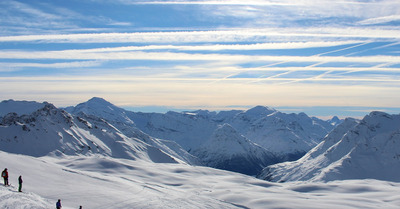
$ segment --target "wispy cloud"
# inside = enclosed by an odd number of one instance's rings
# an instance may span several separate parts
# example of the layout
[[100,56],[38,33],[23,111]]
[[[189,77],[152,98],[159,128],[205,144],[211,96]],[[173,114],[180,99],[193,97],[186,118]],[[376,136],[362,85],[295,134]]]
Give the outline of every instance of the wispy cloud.
[[[126,4],[146,4],[179,5],[196,5],[204,7],[203,14],[206,15],[227,16],[254,17],[253,22],[263,22],[259,19],[264,19],[267,23],[273,24],[272,20],[279,21],[282,25],[284,21],[290,21],[293,25],[296,21],[307,20],[315,20],[320,19],[335,18],[329,23],[341,22],[343,18],[355,20],[364,19],[365,22],[361,21],[360,23],[367,24],[386,21],[397,17],[395,16],[400,15],[400,5],[395,1],[391,0],[369,1],[360,1],[346,0],[340,1],[318,0],[296,1],[285,0],[279,1],[257,0],[242,1],[232,0],[226,0],[212,1],[208,0],[188,1],[146,1],[120,0],[119,2]],[[211,5],[214,9],[209,9]]]
[[400,21],[400,15],[389,15],[391,16],[387,16],[372,18],[366,19],[358,22],[358,24],[363,25],[372,25],[377,24],[388,23],[394,21]]
[[348,39],[352,40],[357,39],[399,39],[398,30],[390,29],[370,29],[348,28],[288,28],[284,29],[272,28],[267,29],[246,29],[211,31],[188,31],[166,32],[149,32],[127,33],[105,33],[83,34],[30,35],[18,36],[4,36],[0,37],[0,42],[24,42],[39,41],[51,43],[181,43],[218,42],[222,43],[227,42],[264,42],[273,38],[277,37],[274,42],[284,42],[288,40],[291,42],[297,42],[304,41],[309,42],[316,38],[327,39],[324,41],[338,41],[338,39]]
[[[370,43],[371,42],[349,41],[337,41],[335,42],[288,42],[268,43],[246,44],[220,44],[192,45],[156,45],[134,46],[112,47],[102,48],[82,49],[78,51],[85,52],[112,52],[135,51],[165,50],[190,51],[219,51],[230,50],[235,51],[258,50],[288,49],[296,49],[315,48],[330,47],[334,46],[353,45],[339,50],[343,50],[363,45]],[[391,46],[395,45],[399,43],[394,43],[386,45],[387,46]],[[380,47],[384,48],[385,46],[381,46]]]
[[6,71],[8,72],[16,70],[23,68],[74,68],[84,68],[91,67],[100,66],[102,62],[100,61],[78,61],[76,62],[68,62],[48,63],[39,63],[19,62],[0,62],[1,64],[1,68],[4,70],[0,70],[1,71]]
[[[83,14],[72,9],[59,6],[50,2],[36,2],[38,1],[27,2],[11,0],[0,2],[0,6],[2,7],[0,22],[2,29],[0,34],[33,34],[50,33],[52,34],[63,33],[67,31],[71,32],[88,31],[108,31],[104,28],[96,28],[96,25],[115,26],[124,27],[133,25],[132,23],[127,21],[118,21],[106,16],[99,15]],[[93,27],[82,27],[80,25],[90,23]]]
[[47,12],[41,9],[35,7],[30,4],[20,2],[18,1],[11,0],[0,3],[2,7],[2,16],[0,19],[0,23],[4,30],[12,31],[15,29],[23,31],[24,29],[25,31],[29,28],[35,28],[35,30],[39,30],[45,28],[52,28],[53,30],[63,28],[71,28],[76,26],[71,22],[59,15],[51,12]]
[[256,0],[249,0],[245,2],[236,0],[227,0],[211,1],[207,0],[189,1],[140,1],[124,0],[120,0],[119,2],[127,4],[164,4],[185,5],[286,5],[284,6],[291,5],[296,5],[296,3],[284,2],[286,1],[278,2],[274,1]]
[[340,62],[344,63],[348,62],[369,63],[399,63],[400,61],[397,56],[367,56],[357,57],[335,56],[273,56],[251,55],[212,54],[188,53],[158,52],[128,51],[104,52],[100,51],[94,52],[88,52],[85,50],[72,50],[50,51],[37,51],[33,53],[32,51],[14,51],[8,50],[6,51],[0,51],[0,56],[4,59],[50,59],[73,60],[159,60],[204,61],[232,61],[232,63],[239,63],[255,61],[268,61],[303,62]]

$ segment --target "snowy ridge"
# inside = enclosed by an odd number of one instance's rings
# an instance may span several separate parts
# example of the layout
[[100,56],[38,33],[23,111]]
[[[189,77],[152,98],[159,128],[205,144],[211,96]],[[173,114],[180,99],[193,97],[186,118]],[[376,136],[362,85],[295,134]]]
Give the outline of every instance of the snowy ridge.
[[273,181],[294,181],[301,180],[324,181],[351,179],[362,179],[369,178],[393,181],[400,181],[400,176],[398,175],[400,171],[400,115],[391,115],[381,112],[372,112],[360,121],[352,119],[347,119],[326,137],[325,140],[299,160],[294,162],[290,162],[273,165],[266,168],[260,178],[267,179]]

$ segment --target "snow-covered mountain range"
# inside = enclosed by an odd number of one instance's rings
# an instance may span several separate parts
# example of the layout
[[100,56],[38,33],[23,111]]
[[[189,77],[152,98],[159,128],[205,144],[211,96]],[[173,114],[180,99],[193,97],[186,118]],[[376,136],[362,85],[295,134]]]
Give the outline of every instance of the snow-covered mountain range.
[[400,115],[391,115],[381,112],[372,112],[360,121],[353,119],[347,119],[335,129],[317,146],[300,159],[293,162],[286,162],[266,167],[260,177],[272,181],[296,181],[301,180],[324,181],[351,179],[368,179],[366,178],[394,181],[400,181]]
[[[203,110],[188,112],[148,113],[137,113],[122,109],[101,98],[94,97],[86,102],[62,109],[57,108],[49,103],[21,102],[9,100],[1,103],[3,112],[15,112],[1,115],[0,142],[4,151],[35,156],[42,156],[50,154],[103,154],[109,156],[131,159],[142,158],[157,162],[178,162],[198,165],[202,164],[218,168],[255,175],[264,167],[275,163],[298,158],[315,146],[336,125],[331,122],[309,117],[305,114],[285,114],[269,107],[258,106],[245,111],[234,110],[230,111],[214,112]],[[24,107],[22,112],[17,107]]]
[[[112,124],[128,136],[126,131],[134,127],[153,137],[177,143],[190,153],[198,157],[203,164],[234,171],[239,171],[246,174],[254,175],[261,171],[262,167],[281,161],[297,159],[319,143],[324,136],[336,126],[332,122],[309,117],[305,114],[285,114],[274,109],[262,106],[257,106],[246,111],[234,110],[229,111],[213,112],[202,110],[187,112],[146,113],[127,111],[112,104],[101,98],[94,97],[88,101],[65,109],[76,116],[82,114],[100,116]],[[222,127],[230,127],[231,130],[218,135],[233,134],[235,136],[227,135],[223,137],[229,138],[231,143],[211,143],[216,140],[215,133]],[[240,143],[241,150],[233,148]],[[238,143],[239,138],[246,138]]]

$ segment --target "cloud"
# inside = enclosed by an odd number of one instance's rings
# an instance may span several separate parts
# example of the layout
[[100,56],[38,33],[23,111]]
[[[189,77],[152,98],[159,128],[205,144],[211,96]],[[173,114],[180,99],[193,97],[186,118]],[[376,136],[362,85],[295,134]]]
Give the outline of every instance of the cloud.
[[255,0],[239,1],[241,0],[225,0],[211,1],[207,0],[193,1],[140,1],[124,0],[120,0],[119,2],[127,4],[154,4],[175,5],[246,5],[264,5],[262,6],[269,5],[296,5],[296,3],[292,3],[283,1],[279,2],[275,1]]
[[22,3],[18,1],[9,0],[4,3],[0,3],[2,7],[0,22],[2,26],[3,33],[6,32],[6,34],[12,32],[16,31],[25,33],[28,29],[30,33],[34,31],[41,31],[45,29],[57,30],[67,28],[76,28],[76,25],[58,13],[55,13],[54,10],[45,11],[45,9],[38,7],[33,4]]
[[149,32],[127,33],[103,33],[81,34],[66,34],[44,35],[4,36],[0,37],[0,42],[28,42],[39,41],[47,43],[196,43],[203,42],[207,43],[244,42],[271,42],[271,37],[276,42],[307,42],[319,40],[330,41],[345,41],[365,39],[371,40],[375,39],[380,40],[385,39],[396,40],[400,39],[398,35],[399,31],[395,29],[343,28],[270,28],[266,29],[242,29],[230,30],[208,31],[187,31],[165,32]]
[[372,18],[366,19],[358,22],[358,24],[363,25],[369,25],[380,24],[387,23],[395,21],[400,21],[400,15],[389,15],[391,16],[387,16]]
[[29,16],[30,17],[35,17],[44,20],[60,20],[61,18],[60,16],[42,11],[42,10],[37,9],[27,4],[22,3],[17,1],[9,0],[8,2],[7,0],[7,5],[14,10],[21,12]]
[[68,62],[48,63],[42,63],[22,62],[0,62],[1,63],[1,67],[4,70],[0,70],[2,72],[8,72],[18,70],[22,68],[74,68],[83,68],[99,66],[103,63],[100,61],[77,61],[75,62]]
[[[83,14],[73,7],[68,7],[68,3],[63,6],[65,7],[60,6],[56,3],[52,2],[38,2],[34,1],[30,2],[23,2],[11,0],[8,0],[4,2],[0,2],[2,8],[0,20],[0,24],[2,28],[1,34],[56,34],[68,32],[93,31],[106,31],[120,27],[133,26],[129,21],[117,21],[113,19],[113,17],[104,16],[102,14],[94,14],[90,12]],[[81,27],[84,25],[89,25],[93,27]]]
[[[193,45],[155,45],[133,46],[113,47],[101,48],[83,49],[79,51],[84,52],[112,52],[135,51],[165,50],[190,51],[221,51],[230,50],[235,51],[258,50],[285,49],[295,49],[316,48],[337,46],[350,45],[354,45],[344,49],[351,48],[370,43],[371,42],[349,41],[337,41],[335,42],[292,42],[270,43],[244,44],[221,44]],[[393,46],[399,43],[393,43],[386,46]]]
[[208,16],[235,16],[244,18],[253,17],[252,22],[263,22],[258,19],[266,19],[271,24],[273,20],[278,21],[281,26],[288,21],[292,24],[302,20],[309,20],[326,21],[330,18],[334,18],[328,22],[333,24],[346,23],[341,20],[351,20],[377,18],[384,16],[399,15],[400,5],[395,1],[391,0],[369,1],[364,1],[344,0],[340,1],[320,0],[300,0],[296,1],[288,0],[275,1],[261,0],[250,0],[246,1],[232,0],[224,0],[212,1],[208,0],[192,1],[147,1],[119,0],[124,4],[138,4],[185,5],[198,6],[200,12]]
[[164,61],[168,60],[187,61],[230,61],[233,63],[240,63],[260,61],[284,62],[340,62],[344,63],[348,62],[361,63],[400,63],[398,56],[364,56],[360,57],[332,56],[290,56],[246,55],[216,54],[185,53],[163,52],[124,51],[115,51],[111,52],[106,49],[103,51],[99,50],[94,52],[76,49],[77,50],[45,51],[11,51],[13,50],[0,51],[0,57],[4,59],[50,59],[73,60],[160,60]]

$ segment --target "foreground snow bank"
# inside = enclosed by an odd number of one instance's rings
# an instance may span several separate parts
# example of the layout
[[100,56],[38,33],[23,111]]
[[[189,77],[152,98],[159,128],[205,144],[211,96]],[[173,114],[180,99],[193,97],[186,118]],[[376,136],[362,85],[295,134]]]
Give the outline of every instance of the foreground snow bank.
[[17,192],[16,188],[12,186],[8,187],[0,186],[0,208],[5,209],[44,209],[53,208],[53,204],[51,204],[48,200],[30,192],[28,193],[23,193]]
[[[38,203],[43,200],[43,205],[36,208],[53,208],[57,199],[62,199],[63,208],[78,208],[80,204],[85,208],[107,209],[146,208],[257,208],[397,208],[400,204],[400,184],[386,181],[370,180],[357,180],[333,181],[328,183],[314,182],[303,182],[271,183],[241,174],[204,167],[175,164],[157,164],[145,161],[109,158],[111,157],[90,156],[54,158],[48,157],[37,158],[0,152],[0,165],[8,167],[11,184],[16,185],[18,175],[22,175],[24,179],[23,195],[28,195],[28,199]],[[35,208],[33,207],[25,207],[27,201],[17,193],[15,188],[10,189],[6,187],[0,186],[0,208]]]

